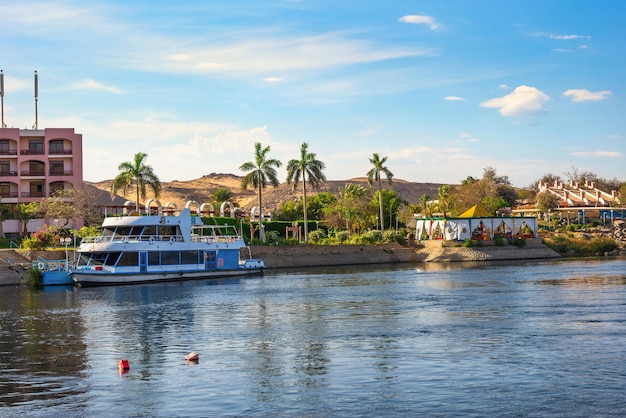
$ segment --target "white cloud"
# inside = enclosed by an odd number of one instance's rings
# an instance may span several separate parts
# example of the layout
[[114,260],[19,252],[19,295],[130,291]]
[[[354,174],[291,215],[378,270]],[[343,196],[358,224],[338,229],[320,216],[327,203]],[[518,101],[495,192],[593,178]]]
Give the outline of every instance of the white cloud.
[[569,154],[575,156],[588,157],[607,157],[611,158],[618,157],[623,157],[623,154],[615,151],[609,151],[597,150],[599,151],[587,152],[573,152]]
[[574,34],[566,35],[558,35],[550,33],[542,32],[536,32],[531,34],[531,36],[536,37],[545,37],[550,39],[561,40],[566,40],[587,39],[591,39],[591,36],[585,35],[578,35]]
[[514,91],[507,95],[499,98],[494,98],[481,103],[481,107],[494,108],[498,108],[501,115],[517,117],[526,116],[547,111],[545,104],[551,99],[546,94],[534,87],[526,86],[522,85],[517,87]]
[[510,90],[510,87],[508,85],[504,84],[500,84],[498,87],[499,89],[506,90]]
[[436,30],[440,27],[435,21],[433,17],[425,15],[405,15],[398,19],[399,22],[414,24],[424,24],[429,26],[431,30]]
[[444,99],[444,100],[449,101],[465,101],[466,99],[461,97],[455,96],[446,96]]
[[282,81],[282,78],[276,77],[267,77],[262,80],[268,83],[276,83]]
[[105,85],[99,82],[92,79],[85,79],[80,81],[69,86],[68,87],[69,90],[91,90],[104,91],[116,94],[121,94],[125,92],[121,89],[113,86]]
[[563,93],[563,96],[571,98],[572,103],[573,102],[600,101],[606,99],[608,96],[613,94],[612,92],[607,90],[603,91],[594,92],[584,89],[569,89]]

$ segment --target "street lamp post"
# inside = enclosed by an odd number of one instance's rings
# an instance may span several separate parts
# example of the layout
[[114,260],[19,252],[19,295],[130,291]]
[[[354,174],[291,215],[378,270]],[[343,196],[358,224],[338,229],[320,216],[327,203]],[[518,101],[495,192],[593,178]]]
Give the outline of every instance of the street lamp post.
[[68,247],[72,241],[72,238],[68,237],[61,238],[61,242],[65,247],[66,265],[67,268],[69,262],[68,251]]

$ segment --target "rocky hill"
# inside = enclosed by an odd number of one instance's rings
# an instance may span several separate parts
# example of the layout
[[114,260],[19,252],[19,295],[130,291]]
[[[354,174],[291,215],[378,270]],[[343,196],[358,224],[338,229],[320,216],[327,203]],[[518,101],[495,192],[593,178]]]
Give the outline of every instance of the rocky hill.
[[[257,193],[255,189],[241,190],[241,177],[231,174],[213,173],[194,180],[163,182],[160,200],[163,205],[169,202],[173,202],[183,208],[186,202],[192,200],[200,203],[209,202],[211,193],[216,189],[222,187],[229,189],[234,195],[233,202],[248,210],[255,206],[257,202]],[[416,183],[394,178],[392,187],[402,198],[415,205],[424,193],[436,199],[437,191],[441,184],[431,183]],[[265,208],[274,211],[283,202],[301,198],[301,183],[294,192],[293,186],[283,182],[276,189],[270,186],[263,190],[263,204]],[[345,180],[331,180],[321,186],[320,191],[337,194],[339,188],[351,183],[358,184],[368,189],[367,179],[364,177]],[[112,179],[99,182],[85,182],[103,191],[109,191]],[[307,187],[307,195],[316,194]],[[371,188],[373,194],[376,190],[376,186]],[[384,188],[390,188],[385,182]],[[148,189],[148,198],[151,193]],[[129,199],[134,198],[130,194]]]

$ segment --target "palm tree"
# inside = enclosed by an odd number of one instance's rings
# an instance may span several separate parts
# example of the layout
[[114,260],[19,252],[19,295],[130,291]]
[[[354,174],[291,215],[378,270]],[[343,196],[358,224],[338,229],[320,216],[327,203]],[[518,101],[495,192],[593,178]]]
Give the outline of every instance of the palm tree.
[[119,173],[114,179],[111,185],[111,196],[115,195],[121,189],[124,196],[130,186],[135,185],[136,201],[136,212],[139,212],[139,198],[146,199],[146,185],[152,189],[155,198],[159,197],[161,189],[161,184],[159,178],[155,175],[151,166],[144,164],[147,154],[140,152],[134,155],[134,160],[121,163],[118,167]]
[[337,213],[339,214],[339,218],[345,221],[346,228],[349,233],[353,232],[355,221],[365,217],[367,210],[367,205],[368,191],[363,186],[350,183],[344,186],[339,188],[339,198],[337,201]]
[[321,182],[326,181],[326,176],[322,173],[325,167],[324,163],[316,159],[316,154],[308,152],[308,144],[304,142],[301,146],[301,151],[300,160],[293,159],[288,162],[287,167],[287,183],[291,184],[293,180],[293,185],[294,191],[302,177],[304,228],[304,242],[308,242],[308,235],[306,189],[307,177],[309,183],[314,190],[319,190],[319,186]]
[[211,198],[214,205],[218,208],[223,202],[227,202],[231,200],[234,194],[228,188],[220,187],[216,189],[211,193]]
[[384,165],[387,159],[387,156],[381,159],[377,153],[374,153],[372,158],[368,159],[373,166],[373,167],[367,174],[368,184],[371,188],[373,181],[376,181],[378,185],[379,201],[379,209],[380,213],[379,215],[381,223],[381,232],[385,233],[384,232],[383,202],[382,195],[381,174],[384,174],[387,179],[389,185],[393,184],[392,183],[393,173]]
[[449,185],[444,184],[439,187],[438,192],[438,201],[439,211],[443,212],[443,217],[446,218],[447,216],[447,210],[450,204],[450,189]]
[[[248,186],[252,186],[258,190],[259,224],[262,225],[263,220],[262,197],[262,190],[267,186],[268,182],[274,187],[278,187],[279,183],[277,176],[276,168],[279,168],[282,164],[279,160],[273,159],[267,159],[267,155],[270,150],[270,146],[262,148],[261,143],[255,143],[255,160],[252,162],[246,162],[240,166],[240,170],[248,173],[242,179],[241,186],[244,191]],[[259,237],[263,242],[264,238],[263,228],[260,228]]]

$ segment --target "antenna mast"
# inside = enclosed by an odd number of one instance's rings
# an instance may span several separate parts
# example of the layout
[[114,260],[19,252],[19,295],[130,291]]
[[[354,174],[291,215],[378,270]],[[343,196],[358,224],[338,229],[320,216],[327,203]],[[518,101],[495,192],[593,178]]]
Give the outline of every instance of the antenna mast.
[[38,129],[38,77],[37,72],[35,69],[34,78],[34,87],[35,107],[35,120],[34,129]]
[[3,70],[0,69],[0,111],[1,115],[0,128],[3,128],[7,126],[4,122],[4,77]]

